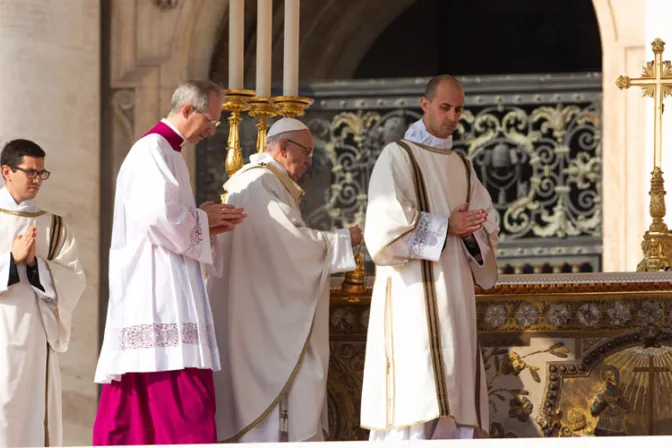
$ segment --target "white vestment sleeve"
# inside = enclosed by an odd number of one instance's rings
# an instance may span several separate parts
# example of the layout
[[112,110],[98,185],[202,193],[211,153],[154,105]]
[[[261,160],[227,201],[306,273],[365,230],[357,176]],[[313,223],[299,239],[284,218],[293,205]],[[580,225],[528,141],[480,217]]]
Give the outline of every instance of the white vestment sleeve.
[[10,274],[11,258],[11,251],[10,251],[0,256],[0,295],[8,290],[8,286]]
[[33,287],[37,291],[40,298],[38,302],[42,316],[48,341],[53,350],[64,353],[68,347],[71,331],[72,313],[80,298],[86,285],[86,279],[78,257],[77,246],[74,235],[69,231],[68,227],[64,225],[62,230],[63,234],[63,242],[61,248],[56,257],[49,261],[38,257],[38,270],[41,283],[45,289],[44,293]]
[[[212,264],[212,258],[208,220],[206,212],[198,208],[185,206],[181,196],[182,186],[171,171],[158,148],[149,140],[145,153],[139,155],[134,165],[128,167],[129,172],[125,174],[126,184],[121,187],[125,189],[124,196],[126,202],[127,218],[145,231],[152,244],[162,247],[172,252],[193,258],[205,264]],[[146,148],[137,148],[138,151]]]
[[212,260],[212,264],[208,264],[202,265],[207,275],[210,275],[218,277],[222,277],[223,273],[224,255],[222,246],[219,242],[219,240],[222,236],[222,234],[218,235],[214,235],[210,238],[212,238],[211,249]]
[[339,229],[335,232],[325,232],[327,238],[332,244],[331,272],[332,274],[352,271],[357,267],[354,259],[349,229]]
[[411,259],[425,259],[431,261],[438,261],[445,243],[448,227],[448,218],[420,212],[417,205],[411,165],[407,155],[395,144],[390,144],[383,150],[376,163],[370,180],[364,237],[368,249],[375,264],[382,266],[402,264]]

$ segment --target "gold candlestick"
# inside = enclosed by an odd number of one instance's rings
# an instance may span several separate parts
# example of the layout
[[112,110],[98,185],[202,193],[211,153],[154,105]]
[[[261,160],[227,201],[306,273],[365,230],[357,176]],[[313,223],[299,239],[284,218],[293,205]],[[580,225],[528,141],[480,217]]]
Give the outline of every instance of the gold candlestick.
[[258,131],[257,136],[257,152],[261,153],[265,151],[266,136],[269,128],[268,119],[278,114],[277,109],[270,98],[254,97],[248,101],[250,108],[249,115],[252,117],[257,118],[257,122],[256,126]]
[[227,154],[225,164],[226,170],[230,177],[243,166],[243,160],[239,134],[240,112],[245,111],[249,109],[248,101],[255,96],[255,91],[251,90],[237,89],[224,90],[224,99],[222,105],[222,109],[230,112],[229,120],[229,132],[227,144]]
[[303,115],[305,110],[313,104],[314,100],[310,98],[295,96],[280,96],[272,98],[272,102],[276,105],[279,114],[286,118],[295,118]]

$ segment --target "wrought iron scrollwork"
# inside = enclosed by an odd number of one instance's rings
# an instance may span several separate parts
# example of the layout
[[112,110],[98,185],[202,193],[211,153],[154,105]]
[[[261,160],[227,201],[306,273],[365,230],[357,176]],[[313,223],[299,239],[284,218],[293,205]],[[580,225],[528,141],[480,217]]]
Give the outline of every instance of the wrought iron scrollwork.
[[[559,104],[533,107],[502,105],[466,109],[454,137],[454,149],[465,154],[471,159],[477,174],[492,196],[502,230],[501,239],[542,238],[586,235],[599,237],[601,222],[600,192],[601,160],[598,105],[593,103]],[[322,153],[331,169],[332,182],[325,203],[307,214],[309,224],[324,228],[335,228],[363,223],[368,182],[377,157],[386,144],[402,136],[409,123],[422,117],[417,109],[394,109],[387,111],[344,111],[329,118],[314,118],[308,122],[321,145]]]
[[[498,253],[501,271],[505,273],[552,272],[580,272],[600,270],[602,205],[601,186],[601,79],[595,73],[539,76],[475,77],[462,80],[466,93],[465,111],[453,136],[455,150],[463,153],[471,160],[479,178],[491,194],[501,229]],[[302,118],[315,137],[313,163],[301,182],[307,192],[301,207],[308,226],[325,230],[364,223],[370,177],[377,158],[386,144],[402,137],[409,125],[422,116],[417,100],[422,93],[423,80],[385,80],[376,82],[358,81],[312,85],[305,95],[317,100]],[[197,179],[199,202],[219,198],[227,174],[223,170],[227,129],[222,125],[214,138],[202,143],[206,148],[197,152]],[[240,127],[244,158],[255,151],[256,131],[253,120],[244,120]],[[367,257],[367,273],[373,274],[371,262]]]

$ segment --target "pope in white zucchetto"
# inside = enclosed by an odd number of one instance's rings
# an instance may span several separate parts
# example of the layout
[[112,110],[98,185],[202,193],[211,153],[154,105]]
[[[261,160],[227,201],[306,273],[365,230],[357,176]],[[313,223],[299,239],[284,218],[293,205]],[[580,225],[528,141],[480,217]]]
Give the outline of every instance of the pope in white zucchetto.
[[298,119],[281,118],[269,129],[265,153],[251,155],[251,160],[229,179],[224,186],[227,203],[246,208],[246,225],[229,234],[217,236],[215,254],[222,254],[214,262],[214,272],[210,272],[208,285],[222,367],[215,375],[217,433],[220,441],[257,442],[302,441],[322,441],[328,431],[327,408],[327,377],[329,358],[329,336],[328,323],[330,274],[355,270],[352,248],[362,242],[362,231],[357,227],[332,231],[320,231],[306,227],[299,205],[305,191],[297,184],[312,162],[313,138],[308,128]]

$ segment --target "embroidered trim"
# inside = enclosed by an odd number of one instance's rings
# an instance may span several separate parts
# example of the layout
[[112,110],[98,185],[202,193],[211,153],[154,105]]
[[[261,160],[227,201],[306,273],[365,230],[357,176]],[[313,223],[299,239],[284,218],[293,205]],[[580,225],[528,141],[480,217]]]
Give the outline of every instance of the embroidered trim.
[[421,212],[418,224],[408,244],[408,249],[410,254],[410,258],[421,258],[424,248],[429,244],[435,244],[438,240],[438,234],[435,235],[431,225],[432,223],[432,218],[430,214],[423,212]]
[[421,212],[420,218],[417,226],[411,237],[411,238],[408,244],[408,249],[410,254],[410,258],[420,258],[427,243],[427,241],[431,232],[431,216],[425,212]]
[[48,212],[42,210],[35,212],[24,212],[12,210],[9,210],[0,208],[0,213],[3,213],[16,216],[23,217],[38,217],[46,213]]
[[413,144],[423,149],[434,153],[448,155],[452,154],[454,151],[451,149],[441,149],[437,148],[427,145],[410,140],[404,139],[405,142],[408,142]]
[[119,342],[121,350],[130,350],[148,348],[159,348],[174,347],[181,344],[196,345],[200,343],[211,347],[216,348],[216,340],[214,332],[214,328],[210,325],[206,326],[206,335],[202,338],[197,323],[189,322],[185,323],[153,324],[143,324],[127,327],[123,327],[120,332]]
[[60,251],[61,245],[63,238],[63,227],[62,218],[58,215],[53,214],[52,217],[50,239],[50,243],[48,253],[47,260],[51,261],[57,256]]
[[190,212],[195,221],[195,224],[191,231],[190,236],[190,245],[187,252],[193,255],[197,259],[200,257],[202,249],[203,234],[203,230],[200,215],[197,209],[193,208],[195,209],[190,209]]

